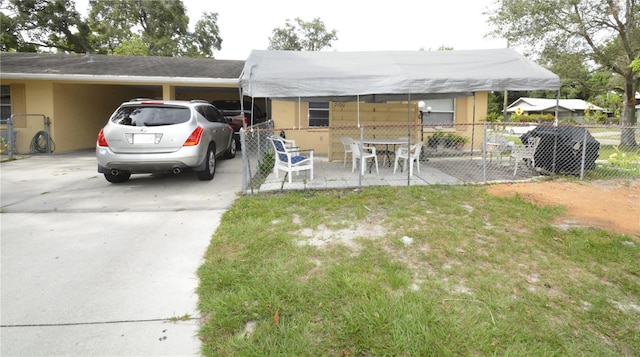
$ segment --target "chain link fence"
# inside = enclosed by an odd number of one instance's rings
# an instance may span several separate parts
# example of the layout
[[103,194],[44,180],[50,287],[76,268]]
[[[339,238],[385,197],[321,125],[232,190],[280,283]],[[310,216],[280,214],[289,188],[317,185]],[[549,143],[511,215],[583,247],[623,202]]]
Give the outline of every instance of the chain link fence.
[[[369,186],[392,185],[470,184],[521,181],[560,175],[586,180],[622,178],[637,179],[640,175],[640,126],[589,126],[541,124],[494,125],[489,123],[449,125],[423,125],[419,124],[327,127],[318,132],[318,128],[277,128],[270,122],[241,131],[243,166],[243,194],[293,189],[359,188]],[[295,146],[305,149],[314,148],[314,172],[312,180],[309,172],[293,173],[293,182],[289,183],[286,173],[277,179],[273,173],[274,153],[269,137],[273,135],[298,138]],[[375,147],[375,155],[366,155],[354,165],[352,147],[342,141],[347,137],[365,147]],[[412,151],[417,144],[421,144],[417,151]],[[368,154],[372,149],[364,149]]]
[[42,114],[14,114],[9,118],[0,120],[0,155],[3,160],[12,160],[17,156],[23,156],[38,153],[52,153],[55,149],[55,144],[51,136],[50,123],[50,119],[46,116]]

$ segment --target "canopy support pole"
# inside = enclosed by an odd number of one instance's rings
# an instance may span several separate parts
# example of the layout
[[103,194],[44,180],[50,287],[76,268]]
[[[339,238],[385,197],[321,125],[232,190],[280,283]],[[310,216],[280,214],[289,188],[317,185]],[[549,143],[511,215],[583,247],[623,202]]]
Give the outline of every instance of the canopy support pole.
[[[407,133],[408,131],[407,140],[407,150],[408,157],[406,162],[412,165],[411,156],[411,100],[411,95],[409,92],[407,95],[407,103],[408,107],[407,118]],[[406,170],[407,174],[407,186],[410,186],[411,175],[410,174],[412,170],[411,168]],[[416,164],[419,165],[419,157],[416,161]]]
[[357,96],[356,94],[357,111],[357,127],[360,128],[360,99],[359,93]]

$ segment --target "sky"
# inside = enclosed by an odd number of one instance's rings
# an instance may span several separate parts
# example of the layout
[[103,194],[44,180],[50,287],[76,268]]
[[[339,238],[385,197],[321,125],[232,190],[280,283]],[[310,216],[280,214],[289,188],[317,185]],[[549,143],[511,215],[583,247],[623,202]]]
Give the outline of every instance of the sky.
[[[503,39],[489,39],[484,37],[491,29],[486,23],[486,16],[482,14],[495,0],[395,0],[384,2],[368,0],[325,0],[321,1],[277,0],[212,1],[202,0],[183,0],[192,29],[204,11],[218,13],[218,25],[222,42],[221,50],[213,53],[216,59],[245,60],[253,49],[262,50],[267,49],[273,29],[284,27],[288,18],[292,22],[296,17],[308,23],[319,17],[328,31],[336,29],[338,40],[324,51],[374,51],[397,50],[401,51],[436,50],[442,46],[451,47],[456,50],[505,48],[507,42]],[[76,10],[86,15],[88,11],[88,0],[76,0]]]

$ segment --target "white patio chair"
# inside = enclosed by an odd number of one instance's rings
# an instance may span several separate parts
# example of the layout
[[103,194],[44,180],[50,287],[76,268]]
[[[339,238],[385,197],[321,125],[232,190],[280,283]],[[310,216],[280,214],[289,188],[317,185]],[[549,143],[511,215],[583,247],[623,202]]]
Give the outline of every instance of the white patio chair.
[[511,152],[511,158],[515,160],[515,164],[514,171],[513,175],[515,176],[517,172],[518,164],[520,160],[524,160],[531,168],[535,168],[535,153],[540,142],[541,138],[539,136],[534,138],[529,138],[526,144],[514,145]]
[[416,167],[418,174],[420,171],[420,157],[422,149],[423,142],[419,142],[409,147],[405,145],[400,146],[395,154],[394,173],[395,174],[399,165],[399,160],[403,160],[403,168],[400,170],[406,170],[408,163],[411,177],[413,174],[413,163],[416,163]]
[[344,152],[343,167],[346,167],[347,155],[351,154],[352,157],[352,152],[351,143],[355,140],[349,137],[341,137],[340,139],[342,143],[344,146]]
[[513,142],[509,142],[504,136],[498,135],[489,135],[485,144],[486,149],[486,153],[489,154],[490,160],[491,161],[494,154],[497,156],[501,162],[503,155],[510,152],[513,146]]
[[355,172],[356,163],[359,159],[360,162],[361,172],[364,176],[365,172],[365,165],[368,159],[372,159],[372,163],[375,163],[376,172],[378,176],[379,174],[378,161],[377,157],[376,148],[372,146],[361,146],[360,142],[355,140],[351,143],[352,157],[352,172]]
[[[313,150],[301,150],[297,147],[289,148],[286,146],[285,139],[278,137],[271,137],[270,139],[275,150],[274,171],[276,178],[279,178],[279,171],[281,170],[286,172],[289,176],[289,183],[292,183],[292,175],[294,171],[297,175],[301,171],[310,170],[310,180],[313,180]],[[303,152],[308,152],[309,156],[307,157],[299,155]]]

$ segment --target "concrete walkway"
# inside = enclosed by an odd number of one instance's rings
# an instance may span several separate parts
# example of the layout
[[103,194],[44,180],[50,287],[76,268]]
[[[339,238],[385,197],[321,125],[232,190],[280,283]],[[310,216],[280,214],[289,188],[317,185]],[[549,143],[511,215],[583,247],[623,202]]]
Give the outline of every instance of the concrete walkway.
[[379,176],[374,168],[365,170],[365,174],[360,177],[358,170],[352,171],[350,161],[345,164],[341,161],[328,161],[326,156],[314,156],[314,179],[310,180],[309,171],[304,171],[293,175],[291,184],[285,176],[285,172],[281,171],[277,179],[273,172],[268,175],[257,192],[269,192],[290,190],[321,189],[353,189],[361,187],[384,186],[411,186],[476,184],[503,182],[518,182],[543,177],[541,173],[526,167],[523,163],[514,176],[514,162],[507,157],[482,160],[481,156],[477,155],[473,157],[432,157],[420,162],[420,173],[414,165],[413,176],[409,176],[407,171],[402,172],[399,167],[394,175],[392,165],[386,164],[379,158]]
[[1,307],[0,356],[196,356],[200,353],[198,300],[196,271],[225,210],[232,204],[241,189],[242,159],[220,160],[213,181],[200,181],[190,173],[173,176],[134,175],[128,183],[113,185],[97,173],[95,155],[92,151],[36,156],[0,164],[1,202]]

